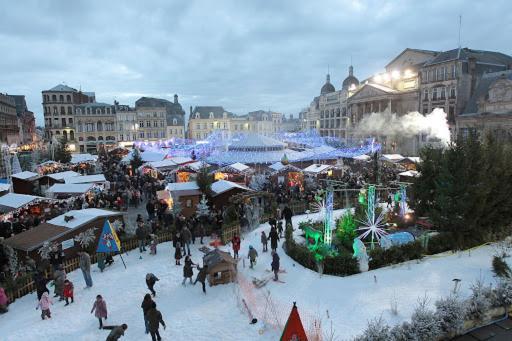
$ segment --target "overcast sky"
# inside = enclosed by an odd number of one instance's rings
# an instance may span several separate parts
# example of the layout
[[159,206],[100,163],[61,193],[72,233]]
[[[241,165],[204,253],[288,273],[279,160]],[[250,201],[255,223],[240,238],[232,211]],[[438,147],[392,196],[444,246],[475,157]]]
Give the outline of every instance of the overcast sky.
[[461,0],[397,1],[292,0],[252,1],[112,1],[24,1],[11,1],[4,9],[0,21],[0,92],[26,95],[30,109],[36,113],[38,124],[42,124],[41,91],[62,83],[87,91],[95,91],[97,101],[112,103],[114,99],[131,106],[139,96],[151,96],[171,99],[176,92],[187,114],[190,105],[221,105],[228,110],[238,114],[260,109],[269,109],[295,115],[319,93],[329,64],[332,83],[338,88],[346,76],[351,56],[357,78],[363,79],[382,69],[385,64],[407,47],[424,49],[445,50],[458,47],[458,14],[462,15],[462,47],[500,51],[512,55],[512,0],[476,1]]

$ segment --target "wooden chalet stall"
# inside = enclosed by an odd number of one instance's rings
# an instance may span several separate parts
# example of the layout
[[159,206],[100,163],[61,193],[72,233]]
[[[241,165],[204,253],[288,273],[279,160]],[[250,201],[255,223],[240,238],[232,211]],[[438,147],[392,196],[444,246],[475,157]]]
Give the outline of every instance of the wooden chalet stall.
[[197,205],[201,200],[202,194],[196,182],[183,182],[181,183],[169,183],[166,188],[167,191],[169,191],[173,204],[177,201],[179,201],[181,205],[181,214],[187,218],[195,215],[196,211]]
[[[188,182],[195,181],[197,177],[197,173],[204,167],[208,168],[210,165],[204,162],[198,161],[194,162],[191,158],[180,158],[183,160],[179,160],[178,158],[172,158],[173,161],[177,163],[177,167],[171,171],[171,174],[174,175],[175,182]],[[186,159],[191,160],[185,162]]]
[[301,191],[303,188],[303,173],[301,169],[297,167],[290,164],[283,164],[282,162],[278,162],[273,164],[269,167],[271,171],[271,179],[274,184],[279,185],[284,185],[290,187],[298,187]]
[[321,164],[313,164],[303,169],[303,173],[306,175],[314,177],[318,179],[323,179],[334,176],[335,167],[333,165]]
[[83,195],[87,193],[92,189],[93,185],[94,184],[86,183],[84,184],[56,184],[50,187],[46,192],[46,196],[57,199],[62,199],[80,195]]
[[12,178],[13,191],[14,193],[31,195],[39,193],[39,181],[41,177],[39,174],[33,172],[27,171],[23,171],[23,172],[12,174],[11,178]]
[[[45,198],[37,196],[28,195],[13,193],[8,193],[0,197],[0,213],[4,214],[21,209],[21,208],[25,207],[29,210],[30,214],[40,213],[41,208],[40,207],[39,202]],[[37,209],[32,210],[30,206],[38,206]]]
[[0,196],[2,196],[8,193],[9,193],[11,187],[10,184],[2,183],[0,183]]
[[203,258],[203,264],[208,265],[208,273],[207,278],[210,286],[214,286],[220,284],[225,284],[233,282],[236,280],[237,272],[237,263],[235,259],[227,252],[222,251],[218,249],[214,249],[206,254]]
[[227,205],[231,204],[231,197],[238,194],[248,192],[252,192],[253,190],[245,186],[232,182],[225,180],[218,180],[212,184],[211,189],[213,196],[212,201],[216,208],[222,208]]
[[89,174],[94,172],[96,167],[96,163],[99,156],[86,153],[84,154],[73,154],[70,163],[70,169],[74,170],[83,174]]
[[241,184],[246,185],[248,184],[250,175],[255,171],[250,167],[244,164],[238,162],[233,164],[220,168],[212,172],[215,180],[225,180]]
[[56,161],[50,160],[37,165],[37,172],[42,175],[53,173],[63,172],[69,169],[69,167]]
[[76,177],[65,178],[65,184],[89,184],[104,185],[108,182],[103,174],[95,174],[93,175],[80,176]]
[[19,234],[5,240],[5,243],[10,246],[21,256],[27,255],[36,260],[41,259],[38,251],[46,241],[61,246],[66,258],[74,257],[82,248],[79,243],[74,240],[77,235],[91,228],[94,230],[95,239],[89,247],[94,248],[97,244],[106,218],[116,225],[122,224],[123,218],[121,213],[100,209],[91,208],[80,210],[73,210],[66,213]]
[[417,170],[417,166],[421,161],[420,157],[405,157],[405,158],[397,162],[401,165],[407,170],[415,171]]
[[55,184],[61,184],[65,183],[65,178],[71,177],[80,176],[80,174],[76,172],[72,171],[63,171],[65,172],[60,172],[51,174],[49,173],[42,176],[39,182],[42,194],[46,193],[47,189],[54,185]]

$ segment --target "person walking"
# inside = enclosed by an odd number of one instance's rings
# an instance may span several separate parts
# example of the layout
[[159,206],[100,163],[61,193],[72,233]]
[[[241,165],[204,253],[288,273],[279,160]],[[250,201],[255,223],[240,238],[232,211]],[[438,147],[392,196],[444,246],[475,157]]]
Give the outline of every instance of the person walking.
[[8,312],[9,299],[6,294],[4,288],[0,287],[0,314],[2,314]]
[[261,234],[261,241],[263,248],[263,252],[267,252],[268,250],[268,239],[265,233],[265,231],[262,231]]
[[69,299],[71,299],[71,303],[74,303],[74,287],[72,282],[67,279],[64,282],[64,288],[63,292],[64,298],[66,302],[65,306],[69,305]]
[[154,297],[156,296],[156,291],[155,293],[154,287],[155,283],[160,280],[152,273],[148,273],[146,276],[146,283],[148,288]]
[[89,288],[93,286],[93,283],[92,278],[90,273],[91,263],[90,257],[88,253],[86,252],[80,252],[80,258],[79,263],[84,279],[86,283],[86,287]]
[[192,266],[196,265],[197,264],[193,263],[189,255],[188,254],[185,258],[184,266],[183,270],[183,274],[184,278],[182,284],[184,286],[187,278],[189,279],[191,284],[192,284],[193,270]]
[[278,252],[273,251],[272,254],[272,261],[271,266],[272,270],[274,273],[274,281],[278,281],[278,276],[280,264],[280,259],[277,253]]
[[199,281],[202,285],[202,289],[204,294],[206,294],[205,284],[208,268],[207,264],[204,264],[202,268],[198,266],[199,273],[198,274],[195,281],[194,280],[194,285]]
[[120,339],[128,328],[127,324],[121,324],[123,325],[113,326],[104,326],[103,329],[110,329],[111,331],[107,337],[106,341],[116,341]]
[[277,251],[278,242],[279,240],[279,236],[275,228],[272,228],[269,234],[269,238],[271,242],[271,249],[273,252]]
[[285,224],[286,226],[290,225],[293,229],[292,221],[293,213],[291,209],[287,206],[283,209],[282,216],[285,220]]
[[47,287],[48,280],[44,275],[43,273],[39,272],[35,274],[34,279],[38,301],[40,300],[44,292],[45,292],[49,293],[49,289]]
[[145,324],[145,333],[148,334],[149,334],[149,327],[147,317],[147,313],[152,306],[153,302],[154,302],[152,299],[150,294],[146,294],[144,297],[142,304],[141,302],[141,307],[143,311],[144,320]]
[[44,292],[36,307],[36,310],[40,308],[41,308],[41,317],[43,321],[46,317],[51,318],[51,314],[50,307],[53,303],[52,299],[49,296],[48,292]]
[[234,253],[234,259],[238,259],[239,257],[239,255],[238,254],[240,249],[241,243],[240,237],[239,237],[236,232],[231,240]]
[[107,319],[107,306],[101,295],[97,295],[96,299],[91,310],[91,315],[94,311],[95,317],[98,318],[99,322],[99,329],[102,329],[103,325],[103,323],[102,319]]
[[164,321],[163,320],[162,315],[160,311],[156,309],[156,304],[157,303],[153,302],[151,307],[148,311],[147,313],[147,317],[149,329],[150,334],[152,338],[152,341],[159,341],[162,339],[159,333],[159,327],[160,323],[163,327],[165,331],[166,325]]
[[139,249],[140,253],[145,252],[146,250],[145,244],[146,240],[146,230],[143,222],[140,222],[135,232],[138,242]]
[[182,257],[181,248],[181,244],[178,240],[176,243],[175,253],[175,257],[176,265],[181,265],[180,262],[180,261]]
[[255,248],[251,245],[249,247],[248,257],[250,261],[250,268],[253,269],[253,268],[256,263],[256,259],[258,256],[258,254]]
[[191,255],[190,248],[190,244],[192,237],[191,231],[189,229],[186,225],[183,228],[181,235],[182,235],[183,249],[183,254],[188,254],[189,256]]
[[64,288],[64,282],[66,278],[66,274],[64,270],[62,265],[59,265],[58,269],[53,273],[54,283],[54,297],[59,297],[59,300],[64,300],[64,296],[63,292]]

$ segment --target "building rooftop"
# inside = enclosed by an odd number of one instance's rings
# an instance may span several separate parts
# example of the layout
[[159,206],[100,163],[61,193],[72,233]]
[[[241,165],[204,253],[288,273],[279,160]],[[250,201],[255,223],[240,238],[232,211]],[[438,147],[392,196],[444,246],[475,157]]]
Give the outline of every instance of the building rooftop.
[[504,71],[496,72],[491,73],[483,74],[479,80],[472,96],[468,102],[466,106],[461,115],[465,115],[474,114],[478,113],[478,101],[486,97],[489,91],[490,86],[496,81],[501,78],[512,80],[512,70],[508,70]]
[[234,117],[234,113],[228,112],[221,106],[196,106],[189,117],[192,119],[196,118],[196,114],[199,114],[199,118],[202,119],[206,119],[210,118],[210,114],[212,114],[214,119],[215,118],[223,118],[224,114],[225,113],[226,113],[228,118]]
[[58,84],[58,85],[46,91],[57,92],[77,92],[77,90],[66,85],[62,84]]
[[425,63],[424,66],[428,66],[442,63],[454,60],[462,60],[466,61],[470,58],[475,58],[477,63],[483,63],[497,65],[501,65],[506,67],[512,63],[512,57],[508,55],[498,52],[491,51],[477,50],[466,48],[458,48],[442,52],[441,52],[431,60]]

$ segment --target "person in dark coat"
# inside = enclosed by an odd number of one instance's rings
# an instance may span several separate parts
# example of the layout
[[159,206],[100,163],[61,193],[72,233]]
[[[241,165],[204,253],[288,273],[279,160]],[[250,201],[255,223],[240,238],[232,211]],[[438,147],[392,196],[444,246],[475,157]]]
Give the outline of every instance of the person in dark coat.
[[187,254],[190,256],[191,254],[190,249],[190,245],[192,237],[192,233],[191,232],[186,225],[184,227],[181,234],[182,238],[182,240],[183,254]]
[[273,251],[272,256],[272,261],[271,266],[275,276],[274,279],[274,281],[278,281],[278,276],[280,264],[280,259],[277,253],[278,252]]
[[188,254],[185,258],[185,261],[183,270],[183,274],[184,278],[182,284],[184,286],[187,278],[189,279],[191,284],[192,284],[193,270],[192,266],[195,266],[196,264],[192,262],[192,261],[189,255]]
[[155,293],[154,287],[155,283],[160,280],[154,275],[155,274],[149,273],[146,276],[146,283],[148,288],[154,297],[156,296],[156,291]]
[[34,276],[34,281],[35,283],[38,301],[40,301],[43,294],[45,292],[49,293],[49,289],[47,287],[48,279],[46,279],[43,273],[39,272]]
[[154,217],[155,209],[155,205],[153,201],[150,200],[146,205],[146,210],[148,214],[148,217],[151,221]]
[[268,250],[268,239],[265,233],[265,231],[262,231],[261,234],[261,242],[263,246],[263,252],[267,252]]
[[241,243],[240,237],[235,233],[231,241],[234,253],[234,259],[237,259],[239,255],[238,254],[240,249]]
[[205,264],[202,268],[198,266],[199,273],[198,274],[195,281],[194,280],[194,285],[199,281],[202,285],[202,289],[204,294],[206,294],[205,284],[208,268],[209,267]]
[[279,240],[279,236],[275,228],[272,228],[269,234],[269,238],[271,242],[271,248],[273,252],[277,251],[278,242]]
[[121,325],[115,326],[104,326],[103,329],[111,329],[111,331],[107,337],[106,341],[116,341],[120,339],[124,334],[128,327],[126,323]]
[[147,236],[146,234],[146,230],[143,223],[138,223],[138,226],[135,232],[138,242],[139,249],[140,253],[145,252],[146,250],[145,245]]
[[151,335],[152,339],[152,341],[160,341],[161,337],[159,333],[159,327],[160,323],[163,327],[165,331],[166,327],[166,325],[163,320],[161,312],[156,309],[156,304],[157,303],[153,302],[151,307],[148,311],[146,315],[147,317],[149,327],[149,331]]
[[145,326],[145,330],[146,334],[149,334],[149,327],[147,317],[147,313],[151,308],[154,301],[152,299],[150,294],[146,294],[141,305],[143,312]]
[[291,225],[292,225],[292,219],[293,213],[291,209],[287,206],[283,209],[282,215],[282,219],[283,217],[285,220],[286,226]]
[[182,257],[181,248],[181,244],[178,240],[178,242],[176,242],[175,255],[175,259],[176,263],[174,264],[178,265],[181,265],[180,261]]

